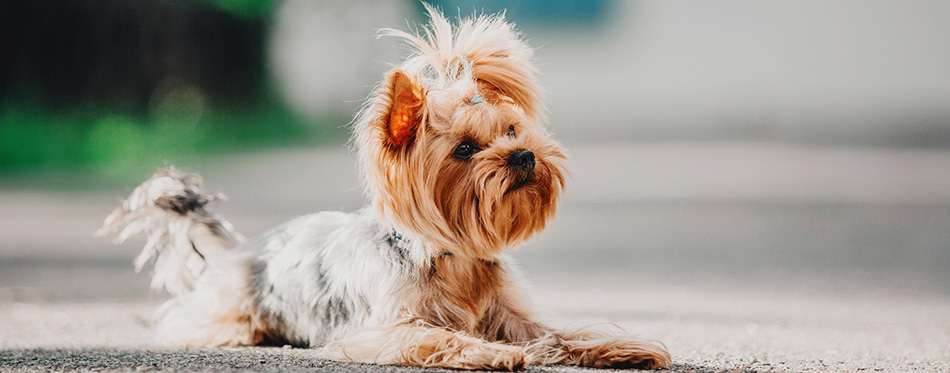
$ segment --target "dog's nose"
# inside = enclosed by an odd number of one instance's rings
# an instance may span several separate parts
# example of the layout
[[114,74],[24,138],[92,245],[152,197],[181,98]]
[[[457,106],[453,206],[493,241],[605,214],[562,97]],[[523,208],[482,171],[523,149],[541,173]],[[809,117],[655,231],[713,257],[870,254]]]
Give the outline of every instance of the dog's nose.
[[522,149],[518,150],[511,154],[508,161],[509,166],[517,168],[522,170],[528,172],[532,171],[535,166],[535,157],[533,153],[529,150]]

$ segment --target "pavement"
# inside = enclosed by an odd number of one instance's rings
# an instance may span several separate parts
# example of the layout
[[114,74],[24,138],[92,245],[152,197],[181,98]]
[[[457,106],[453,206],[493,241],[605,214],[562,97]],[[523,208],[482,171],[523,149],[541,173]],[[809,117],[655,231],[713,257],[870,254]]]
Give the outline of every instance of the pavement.
[[[569,144],[571,177],[554,226],[514,253],[532,284],[531,298],[552,326],[614,324],[640,336],[663,341],[674,355],[674,371],[705,372],[752,371],[950,371],[950,184],[950,150],[832,147],[763,143],[627,143]],[[418,369],[333,362],[313,358],[308,350],[276,347],[232,348],[180,348],[156,345],[151,339],[150,314],[165,297],[149,292],[147,274],[135,274],[130,265],[142,242],[114,246],[91,235],[105,216],[134,187],[69,190],[25,188],[23,184],[0,179],[0,371],[98,370],[143,371],[216,370],[257,371],[310,370],[343,371],[414,371]],[[225,192],[231,198],[217,210],[249,236],[301,214],[328,209],[353,210],[363,203],[353,156],[342,147],[308,149],[281,149],[211,158],[178,167],[203,174],[209,190]],[[585,371],[574,367],[528,367],[526,371]]]

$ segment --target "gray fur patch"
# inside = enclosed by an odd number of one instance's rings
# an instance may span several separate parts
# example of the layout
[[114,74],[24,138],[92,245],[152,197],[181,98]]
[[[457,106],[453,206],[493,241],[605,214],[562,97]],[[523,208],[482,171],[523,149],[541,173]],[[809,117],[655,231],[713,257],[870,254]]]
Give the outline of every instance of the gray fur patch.
[[211,199],[207,196],[189,191],[185,191],[183,195],[163,196],[154,200],[155,205],[163,209],[173,211],[181,215],[185,215],[189,212],[203,210],[204,206],[208,204]]

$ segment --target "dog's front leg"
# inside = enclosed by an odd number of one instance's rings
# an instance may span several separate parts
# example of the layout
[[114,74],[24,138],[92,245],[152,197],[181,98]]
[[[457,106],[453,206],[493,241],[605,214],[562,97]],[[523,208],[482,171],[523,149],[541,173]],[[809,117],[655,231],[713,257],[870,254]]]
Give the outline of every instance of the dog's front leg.
[[671,356],[666,347],[655,341],[644,340],[622,332],[604,331],[591,328],[571,331],[559,331],[555,333],[559,350],[560,363],[598,368],[611,367],[632,367],[644,369],[656,369],[668,367],[671,362]]
[[493,343],[458,332],[412,323],[407,323],[383,328],[370,328],[357,331],[340,341],[330,343],[323,348],[324,356],[332,359],[381,364],[477,370],[518,370],[525,364],[526,356],[522,347],[498,343]]
[[548,328],[533,320],[529,313],[513,301],[497,301],[489,311],[483,323],[482,329],[487,339],[500,341],[524,347],[528,364],[566,364],[597,368],[612,367],[632,367],[654,369],[670,366],[671,357],[665,346],[656,342],[639,339],[631,335],[619,331],[613,332],[598,330],[591,328],[569,331],[559,331]]

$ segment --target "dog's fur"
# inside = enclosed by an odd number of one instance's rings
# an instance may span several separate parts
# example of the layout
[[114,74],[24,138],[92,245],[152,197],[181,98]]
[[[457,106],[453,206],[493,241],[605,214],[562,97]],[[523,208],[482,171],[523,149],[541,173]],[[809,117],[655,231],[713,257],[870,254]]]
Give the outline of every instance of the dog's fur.
[[384,33],[405,39],[415,52],[408,60],[392,70],[355,120],[354,138],[370,205],[356,213],[324,212],[300,217],[248,241],[234,231],[229,223],[205,209],[208,203],[220,197],[201,192],[199,176],[160,169],[107,218],[99,234],[114,233],[118,242],[143,233],[149,240],[135,264],[138,270],[156,256],[152,287],[166,290],[174,297],[158,310],[157,328],[163,341],[176,345],[230,346],[281,343],[314,347],[323,357],[374,363],[469,369],[517,369],[523,365],[563,363],[594,367],[627,366],[654,368],[669,366],[670,355],[662,345],[625,335],[590,330],[557,331],[536,323],[519,283],[519,275],[505,252],[541,231],[552,219],[564,185],[566,156],[546,132],[531,50],[502,15],[461,19],[455,28],[438,11],[429,7],[431,22],[419,36],[389,29]]

